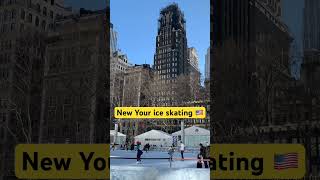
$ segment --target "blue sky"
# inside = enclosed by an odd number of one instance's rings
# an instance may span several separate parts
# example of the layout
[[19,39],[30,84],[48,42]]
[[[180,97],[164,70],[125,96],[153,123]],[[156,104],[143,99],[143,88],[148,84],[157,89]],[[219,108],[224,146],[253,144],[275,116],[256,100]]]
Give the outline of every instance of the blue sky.
[[118,33],[118,48],[126,53],[131,63],[142,64],[142,63],[153,64],[153,58],[155,51],[155,41],[157,33],[157,21],[159,17],[160,9],[174,2],[176,2],[185,14],[187,30],[188,47],[196,47],[199,58],[199,67],[203,75],[204,73],[205,54],[210,44],[210,0],[204,0],[197,1],[193,0],[111,0],[110,4],[111,10],[111,21],[114,25],[115,29]]
[[[282,18],[286,25],[287,24],[292,35],[292,36],[295,40],[297,48],[300,52],[298,52],[301,56],[303,45],[303,14],[304,0],[283,0],[282,3]],[[299,70],[300,68],[300,63],[302,62],[302,58],[301,57],[300,61],[294,68]]]

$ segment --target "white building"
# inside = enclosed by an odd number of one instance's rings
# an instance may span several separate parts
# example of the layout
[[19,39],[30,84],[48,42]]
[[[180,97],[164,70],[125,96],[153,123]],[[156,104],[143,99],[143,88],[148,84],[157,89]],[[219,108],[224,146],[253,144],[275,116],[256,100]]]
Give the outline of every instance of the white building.
[[[126,135],[119,132],[118,131],[116,141],[115,143],[117,144],[124,145],[126,141]],[[110,142],[113,143],[114,141],[115,136],[116,132],[115,130],[110,130]]]
[[142,145],[143,146],[148,143],[152,146],[152,145],[156,145],[158,147],[167,147],[172,145],[173,140],[171,135],[159,130],[151,130],[149,131],[134,137],[136,143],[138,140]]
[[[184,130],[185,134],[185,146],[188,147],[199,147],[200,142],[201,143],[205,146],[207,142],[208,143],[210,144],[210,131],[206,129],[195,126],[193,126],[188,128],[187,128]],[[182,138],[181,139],[182,133],[182,131],[181,130],[171,134],[173,138],[174,139],[178,141],[176,142],[179,142]],[[176,144],[180,145],[179,144],[179,143]],[[176,143],[175,141],[174,143]]]
[[199,71],[199,59],[196,49],[193,47],[189,48],[188,49],[188,60],[191,66],[198,71]]

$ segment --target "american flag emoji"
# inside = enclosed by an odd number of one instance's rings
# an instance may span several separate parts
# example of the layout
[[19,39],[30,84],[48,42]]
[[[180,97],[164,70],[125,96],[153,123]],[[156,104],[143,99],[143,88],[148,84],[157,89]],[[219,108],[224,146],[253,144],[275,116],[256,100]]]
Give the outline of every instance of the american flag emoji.
[[203,115],[203,110],[196,110],[196,115]]
[[298,153],[288,153],[286,154],[275,154],[274,157],[274,169],[278,170],[282,170],[292,168],[298,168]]

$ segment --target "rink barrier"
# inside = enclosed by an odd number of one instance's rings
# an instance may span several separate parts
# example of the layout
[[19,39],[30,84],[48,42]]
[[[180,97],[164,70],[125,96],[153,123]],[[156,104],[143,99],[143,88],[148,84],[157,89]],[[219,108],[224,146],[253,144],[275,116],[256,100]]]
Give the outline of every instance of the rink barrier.
[[[136,159],[138,158],[130,157],[110,157],[110,159]],[[185,159],[179,158],[171,158],[174,160],[199,160],[196,158],[183,158]],[[170,158],[139,158],[142,159],[165,159],[170,160]],[[201,161],[210,161],[210,159],[204,159]]]

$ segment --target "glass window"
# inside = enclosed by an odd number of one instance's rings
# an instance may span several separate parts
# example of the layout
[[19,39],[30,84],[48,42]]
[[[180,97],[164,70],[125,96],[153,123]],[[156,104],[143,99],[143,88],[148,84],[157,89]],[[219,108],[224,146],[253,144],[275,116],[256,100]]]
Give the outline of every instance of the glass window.
[[22,8],[21,13],[21,19],[25,19],[25,12]]
[[43,15],[45,15],[46,17],[47,13],[47,8],[45,6],[43,9]]
[[30,22],[31,23],[33,18],[31,13],[29,13],[28,18],[28,22]]

